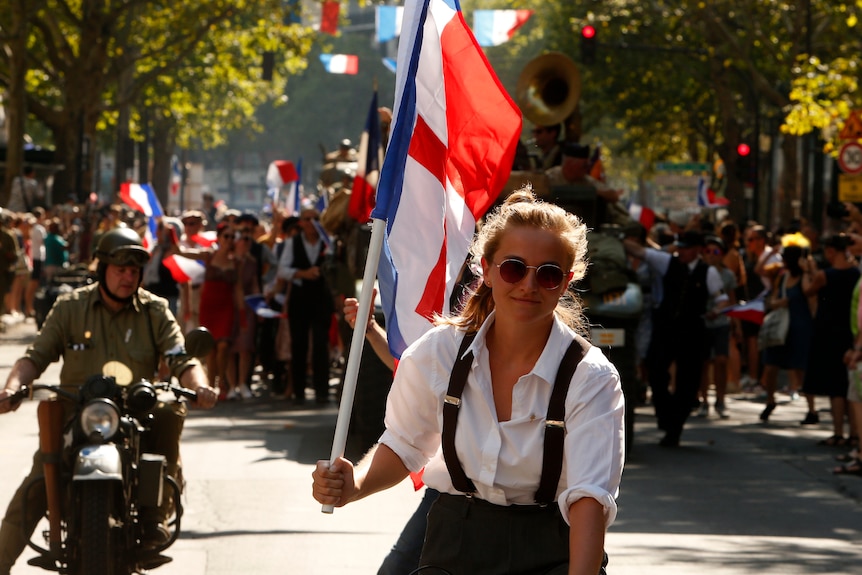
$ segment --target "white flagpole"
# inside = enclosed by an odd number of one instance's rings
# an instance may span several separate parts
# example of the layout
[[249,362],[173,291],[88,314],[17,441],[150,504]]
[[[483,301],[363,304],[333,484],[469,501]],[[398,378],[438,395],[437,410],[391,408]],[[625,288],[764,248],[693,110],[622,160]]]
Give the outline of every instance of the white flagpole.
[[[345,448],[354,399],[355,392],[367,325],[372,303],[372,295],[385,233],[385,220],[373,219],[372,224],[372,230],[363,278],[362,288],[358,301],[358,309],[347,363],[330,459],[331,466],[337,458],[343,456]],[[325,504],[321,506],[323,513],[332,514],[335,506]]]

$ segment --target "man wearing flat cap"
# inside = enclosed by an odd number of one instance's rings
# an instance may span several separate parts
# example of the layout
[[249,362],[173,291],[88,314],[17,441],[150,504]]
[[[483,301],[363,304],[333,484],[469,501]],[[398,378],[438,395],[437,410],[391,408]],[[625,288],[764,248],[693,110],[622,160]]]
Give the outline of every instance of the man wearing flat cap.
[[[685,422],[697,401],[697,394],[707,350],[705,315],[710,297],[719,305],[723,305],[729,297],[724,292],[720,271],[702,261],[701,255],[704,239],[700,232],[689,230],[679,235],[674,246],[675,253],[645,247],[630,239],[623,240],[628,253],[646,262],[662,279],[660,299],[656,297],[653,315],[651,340],[646,360],[649,381],[658,427],[666,433],[659,445],[666,447],[678,447]],[[674,391],[670,391],[670,367],[675,361],[676,367]]]

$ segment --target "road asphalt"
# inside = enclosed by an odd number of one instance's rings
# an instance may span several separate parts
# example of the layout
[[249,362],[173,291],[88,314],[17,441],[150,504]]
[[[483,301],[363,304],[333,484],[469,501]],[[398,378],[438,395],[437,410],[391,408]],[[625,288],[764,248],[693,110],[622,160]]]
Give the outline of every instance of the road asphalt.
[[[779,394],[779,404],[766,426],[757,419],[764,402],[753,394],[735,394],[728,399],[729,419],[691,417],[679,448],[662,448],[650,406],[637,407],[634,446],[627,460],[619,500],[619,514],[606,539],[610,575],[644,575],[841,574],[862,573],[862,477],[836,476],[831,471],[843,450],[817,444],[832,433],[827,399],[818,398],[821,424],[809,426],[798,425],[806,413],[805,402]],[[188,480],[183,538],[169,551],[175,561],[158,570],[161,575],[208,575],[308,573],[373,574],[421,496],[407,483],[325,516],[310,496],[310,474],[315,460],[328,457],[336,416],[336,406],[302,409],[262,396],[253,400],[221,404],[210,412],[192,411],[187,421],[182,452]],[[5,504],[20,480],[36,442],[35,405],[29,403],[13,414],[0,418],[0,432],[5,444],[0,476],[0,500]],[[31,322],[11,326],[0,337],[0,376],[4,380],[12,363],[36,331]],[[40,571],[20,561],[11,574],[24,575]]]

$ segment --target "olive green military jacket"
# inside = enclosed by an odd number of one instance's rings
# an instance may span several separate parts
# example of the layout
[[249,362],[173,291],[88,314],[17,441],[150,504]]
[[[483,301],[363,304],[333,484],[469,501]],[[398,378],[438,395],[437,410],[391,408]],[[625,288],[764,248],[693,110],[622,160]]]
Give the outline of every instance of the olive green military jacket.
[[166,300],[139,288],[133,301],[117,312],[112,312],[103,304],[97,282],[59,297],[46,319],[41,331],[24,355],[37,366],[40,374],[52,363],[63,357],[60,379],[61,386],[80,387],[89,376],[102,373],[102,366],[108,361],[120,361],[131,370],[134,382],[143,379],[152,380],[157,372],[159,357],[165,357],[174,377],[179,377],[184,370],[200,362],[185,353],[183,333],[169,309]]

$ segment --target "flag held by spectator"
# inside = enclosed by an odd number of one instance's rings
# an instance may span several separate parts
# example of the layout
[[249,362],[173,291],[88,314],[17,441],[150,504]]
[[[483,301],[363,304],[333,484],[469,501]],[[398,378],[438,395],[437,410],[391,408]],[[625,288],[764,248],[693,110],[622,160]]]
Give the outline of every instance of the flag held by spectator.
[[262,294],[252,294],[244,297],[245,302],[254,313],[259,317],[266,319],[287,317],[286,312],[280,312],[270,308],[265,298]]
[[201,247],[208,248],[217,242],[217,231],[204,231],[188,238],[188,241],[197,245]]
[[358,58],[356,55],[340,54],[320,54],[320,60],[327,72],[334,74],[343,74],[354,75],[358,73]]
[[334,250],[333,242],[331,238],[322,225],[318,219],[314,219],[316,220],[312,220],[312,224],[318,234],[326,249],[329,254],[333,254],[333,248]]
[[473,27],[478,44],[483,47],[500,45],[511,39],[517,30],[527,22],[534,12],[530,10],[475,10]]
[[628,206],[628,211],[631,218],[641,224],[648,231],[651,229],[655,221],[655,212],[651,209],[645,206],[643,206],[634,202],[630,202]]
[[698,189],[697,198],[698,206],[703,207],[721,207],[729,205],[730,201],[725,197],[719,197],[707,184],[705,179],[701,177],[698,183]]
[[394,117],[392,134],[382,171],[372,218],[386,220],[386,233],[378,274],[391,352],[397,357],[430,327],[433,314],[450,312],[448,302],[466,258],[476,222],[496,199],[508,178],[521,130],[521,113],[500,83],[465,22],[457,0],[409,0],[405,3],[404,30],[399,46]]
[[268,167],[266,176],[267,194],[271,199],[273,203],[278,204],[281,190],[286,186],[290,185],[298,179],[298,175],[295,167],[292,162],[284,160],[278,160],[270,163]]
[[367,223],[374,205],[375,195],[379,177],[379,172],[383,162],[383,151],[381,143],[381,131],[376,90],[373,95],[366,122],[365,129],[360,140],[357,166],[357,172],[354,178],[348,210],[349,215],[359,223]]
[[147,228],[144,235],[143,242],[145,247],[150,251],[154,247],[157,235],[158,219],[164,215],[161,205],[152,187],[148,184],[141,184],[130,182],[125,182],[121,184],[120,196],[121,201],[131,208],[144,214],[147,218]]
[[182,181],[182,172],[179,160],[176,155],[173,155],[171,159],[171,174],[170,189],[171,195],[178,195]]
[[722,313],[730,317],[739,319],[760,325],[762,324],[766,313],[764,299],[761,295],[750,301],[727,307],[721,310]]
[[199,284],[204,280],[205,268],[205,262],[175,255],[172,255],[165,258],[163,262],[170,272],[174,280],[179,283],[186,283]]

